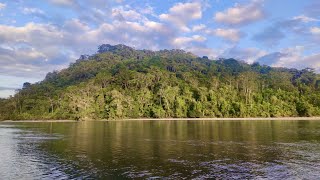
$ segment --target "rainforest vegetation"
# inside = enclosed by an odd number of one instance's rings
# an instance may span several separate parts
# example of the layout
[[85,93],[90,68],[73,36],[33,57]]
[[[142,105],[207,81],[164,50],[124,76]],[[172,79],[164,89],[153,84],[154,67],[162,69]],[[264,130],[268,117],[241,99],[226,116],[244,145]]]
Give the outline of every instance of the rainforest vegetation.
[[6,99],[0,99],[0,119],[100,119],[143,118],[208,117],[285,117],[308,116],[320,116],[320,76],[309,68],[301,70],[282,68],[274,68],[256,63],[250,64],[232,59],[209,60],[207,56],[199,57],[181,50],[162,50],[158,51],[142,50],[137,50],[124,45],[111,45],[105,44],[98,47],[98,53],[91,55],[83,55],[74,63],[65,69],[48,73],[43,81],[34,84],[24,83],[22,89],[17,90],[15,95]]

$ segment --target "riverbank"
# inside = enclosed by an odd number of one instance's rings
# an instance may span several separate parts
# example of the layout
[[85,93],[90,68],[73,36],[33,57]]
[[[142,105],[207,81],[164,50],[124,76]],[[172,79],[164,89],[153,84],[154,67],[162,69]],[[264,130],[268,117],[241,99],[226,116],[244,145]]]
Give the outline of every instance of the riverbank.
[[237,120],[235,121],[244,120],[248,120],[252,121],[261,120],[320,120],[320,117],[277,117],[273,118],[160,118],[156,119],[152,118],[146,118],[128,119],[124,119],[122,120],[133,121],[142,121],[159,120],[163,121],[170,120],[168,121],[186,120],[199,120],[216,121],[224,121],[224,120],[228,121]]
[[18,122],[78,122],[80,121],[72,120],[3,120],[5,121],[0,121],[0,123],[3,122],[7,122],[11,123]]
[[[263,121],[270,120],[274,121],[279,120],[291,120],[295,121],[300,120],[320,120],[320,117],[277,117],[273,118],[135,118],[137,119],[130,118],[115,120],[92,120],[93,121],[188,121],[192,120],[193,121],[197,120],[202,121],[241,121],[245,120],[254,121]],[[84,121],[68,120],[7,120],[3,121],[0,121],[1,122],[82,122]],[[91,121],[91,120],[87,120],[87,121]]]

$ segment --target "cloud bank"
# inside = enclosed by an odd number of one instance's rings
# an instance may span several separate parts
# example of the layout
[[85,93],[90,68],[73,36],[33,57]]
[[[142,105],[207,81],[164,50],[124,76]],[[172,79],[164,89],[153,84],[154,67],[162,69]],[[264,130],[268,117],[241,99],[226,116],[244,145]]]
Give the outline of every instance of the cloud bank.
[[[176,2],[166,1],[161,4],[152,1],[108,0],[50,0],[38,2],[28,1],[11,1],[0,2],[0,76],[5,77],[0,83],[0,97],[6,97],[9,91],[13,93],[13,88],[20,88],[24,81],[36,82],[42,79],[48,72],[65,68],[82,54],[91,54],[96,52],[97,46],[104,43],[115,44],[124,44],[140,49],[150,49],[154,50],[175,48],[190,51],[200,56],[208,56],[212,59],[223,57],[240,59],[251,63],[256,61],[273,66],[295,67],[300,69],[309,66],[313,67],[320,71],[319,57],[320,49],[318,45],[320,41],[319,10],[319,1],[311,2],[297,13],[293,12],[294,15],[272,16],[273,12],[268,12],[271,8],[265,7],[277,4],[275,0],[266,1],[260,0],[244,0],[239,4],[227,1],[192,0]],[[13,85],[8,82],[20,82]]]

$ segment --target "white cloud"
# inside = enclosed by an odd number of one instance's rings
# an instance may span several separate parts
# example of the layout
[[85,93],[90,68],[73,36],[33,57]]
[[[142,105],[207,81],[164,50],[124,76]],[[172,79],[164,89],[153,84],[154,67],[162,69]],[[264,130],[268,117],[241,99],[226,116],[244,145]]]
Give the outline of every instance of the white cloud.
[[4,3],[0,3],[0,10],[4,9],[6,6],[6,4]]
[[190,31],[188,24],[190,21],[202,18],[202,7],[201,3],[197,2],[191,2],[189,3],[178,3],[169,9],[169,13],[167,14],[162,14],[159,16],[160,20],[166,21],[170,22],[181,30],[186,32]]
[[[47,62],[50,53],[43,52],[29,47],[19,48],[14,48],[10,49],[0,48],[0,60],[1,58],[0,64],[1,68],[0,69],[0,74],[4,74],[14,76],[23,77],[27,78],[28,77],[32,77],[43,78],[46,73],[50,70],[58,69],[62,68],[62,66],[51,62]],[[55,58],[53,56],[49,58]]]
[[207,39],[205,37],[198,35],[194,35],[191,37],[178,37],[174,39],[173,38],[172,45],[173,43],[174,47],[179,48],[185,48],[189,46],[194,42],[203,42]]
[[320,27],[311,27],[310,30],[310,32],[312,36],[311,36],[313,41],[315,42],[316,46],[318,46],[318,44],[320,41]]
[[1,25],[0,26],[0,42],[5,42],[10,45],[14,43],[27,43],[25,44],[31,43],[40,47],[44,44],[56,44],[57,40],[61,39],[63,35],[55,26],[47,24],[41,24],[29,23],[24,26],[20,27]]
[[265,14],[263,10],[263,0],[252,0],[249,4],[243,5],[235,4],[235,6],[231,8],[229,8],[223,12],[217,12],[214,17],[215,21],[226,24],[231,25],[245,25],[259,20],[263,18],[264,18]]
[[13,95],[16,89],[20,89],[21,88],[23,83],[27,82],[34,83],[39,81],[44,77],[38,78],[28,78],[23,76],[21,77],[6,75],[4,75],[0,74],[1,83],[0,86],[0,98],[6,98],[10,96],[11,95]]
[[112,13],[111,9],[101,9],[94,7],[89,8],[85,9],[82,7],[80,7],[77,13],[79,13],[79,19],[86,22],[90,24],[94,24],[98,26],[99,25],[112,17],[111,13]]
[[63,39],[64,33],[52,25],[29,23],[24,26],[18,27],[12,26],[0,25],[0,60],[0,73],[14,76],[33,77],[37,77],[44,76],[47,72],[64,67],[66,63],[70,62],[70,58],[64,53],[65,49],[63,48]]
[[75,1],[73,0],[50,0],[53,4],[66,6],[70,6],[74,5]]
[[254,40],[263,44],[269,47],[271,47],[277,45],[280,41],[286,37],[286,35],[283,31],[282,26],[278,26],[275,25],[268,27],[261,32],[253,36],[253,40]]
[[190,47],[187,47],[186,50],[195,54],[199,56],[206,56],[210,58],[211,59],[215,60],[218,56],[218,55],[222,53],[222,50],[214,49],[206,47],[198,46],[194,46]]
[[22,9],[24,10],[22,12],[25,14],[35,14],[44,15],[45,14],[44,11],[40,10],[42,9],[34,8],[26,8],[28,7]]
[[297,38],[302,37],[305,39],[309,38],[310,33],[315,32],[316,32],[316,28],[310,28],[310,26],[311,22],[315,22],[319,20],[303,15],[299,15],[301,16],[295,16],[295,17],[282,20],[273,22],[272,24],[253,36],[253,40],[255,40],[269,47],[272,46],[278,45],[281,41],[287,37],[290,37],[291,34],[292,33],[294,33],[294,36],[291,36],[292,39],[292,37]]
[[121,8],[115,8],[113,9],[112,10],[112,17],[117,20],[122,21],[139,21],[143,19],[144,19],[141,14],[137,12],[134,10],[125,10]]
[[252,63],[257,59],[261,57],[266,55],[267,53],[266,51],[255,48],[241,48],[234,46],[236,47],[233,47],[224,51],[220,56],[220,57],[227,58],[234,58],[236,59],[245,61],[249,63]]
[[200,25],[196,25],[192,27],[192,31],[195,32],[204,30],[206,27],[206,25],[202,24],[198,24]]
[[[172,40],[176,36],[174,31],[163,24],[158,22],[147,20],[142,22],[114,21],[110,23],[103,23],[95,28],[88,25],[78,19],[68,20],[60,27],[49,24],[26,23],[28,24],[19,27],[4,25],[0,25],[0,73],[18,76],[44,76],[46,72],[65,67],[82,54],[88,54],[96,52],[96,47],[100,44],[106,43],[115,44],[124,44],[138,48],[158,49],[161,47],[172,47]],[[192,37],[195,41],[200,41],[201,37],[196,36]]]
[[146,15],[150,15],[157,18],[157,16],[154,10],[154,7],[153,7],[148,4],[144,5],[146,6],[137,7],[136,10],[137,11],[142,14]]
[[282,49],[280,52],[284,55],[280,57],[279,57],[278,61],[272,64],[272,66],[279,67],[291,67],[298,62],[304,58],[300,57],[302,56],[304,49],[304,47],[302,46],[294,46],[296,47]]
[[90,28],[87,24],[83,22],[78,19],[73,19],[66,21],[63,26],[63,30],[67,32],[71,32],[75,33],[76,32],[81,33],[82,31],[82,33],[90,30]]
[[[320,72],[320,63],[319,58],[320,60],[320,54],[318,53],[317,53],[304,57],[301,61],[300,63],[299,61],[299,65],[301,65],[305,67],[315,68],[315,69],[319,74]],[[300,67],[302,66],[297,66]]]
[[284,67],[301,69],[306,68],[313,68],[318,72],[320,73],[320,63],[319,58],[320,60],[320,55],[319,53],[315,53],[307,56],[303,55],[305,50],[305,46],[296,46],[294,47],[282,49],[278,52],[271,53],[266,55],[262,57],[257,60],[258,62],[262,62],[264,64],[270,65],[276,67]]
[[311,22],[315,22],[320,20],[313,18],[303,15],[299,15],[301,16],[296,16],[292,19],[294,20],[298,20],[306,23]]
[[[63,40],[71,46],[69,47],[76,47],[81,49],[84,47],[94,47],[95,51],[97,45],[105,43],[114,44],[119,44],[119,43],[138,48],[158,49],[160,47],[171,47],[171,40],[176,37],[175,31],[169,28],[164,24],[146,19],[138,22],[132,21],[118,21],[118,20],[108,23],[103,23],[95,28],[91,28],[82,22],[73,20],[68,27],[64,27],[65,32],[64,37],[69,40]],[[80,28],[73,27],[74,22]],[[86,46],[80,46],[85,42]],[[77,33],[76,29],[82,30]],[[86,53],[84,52],[81,50],[82,53]]]
[[229,41],[235,42],[239,41],[242,36],[243,36],[245,35],[238,30],[236,29],[223,29],[219,28],[217,29],[211,30],[207,30],[206,33],[223,38]]
[[4,90],[0,90],[0,98],[7,98],[14,94],[15,92],[15,90],[13,90],[7,89],[9,90],[5,89]]
[[310,30],[310,32],[314,35],[320,35],[320,27],[311,27]]

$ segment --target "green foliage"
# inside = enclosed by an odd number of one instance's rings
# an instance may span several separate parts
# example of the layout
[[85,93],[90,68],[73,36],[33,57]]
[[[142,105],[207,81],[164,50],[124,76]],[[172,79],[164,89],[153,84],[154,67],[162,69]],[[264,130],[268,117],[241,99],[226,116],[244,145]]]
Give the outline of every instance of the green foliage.
[[57,72],[48,73],[42,82],[34,84],[24,83],[23,88],[17,92],[14,96],[7,99],[0,99],[0,119],[110,119],[133,118],[165,118],[174,117],[178,118],[191,117],[261,117],[320,116],[320,77],[311,69],[302,70],[279,68],[273,68],[255,63],[251,65],[232,59],[221,59],[217,61],[197,57],[181,50],[165,50],[159,51],[137,50],[121,45],[113,46],[99,46],[99,53],[78,60],[68,68]]

